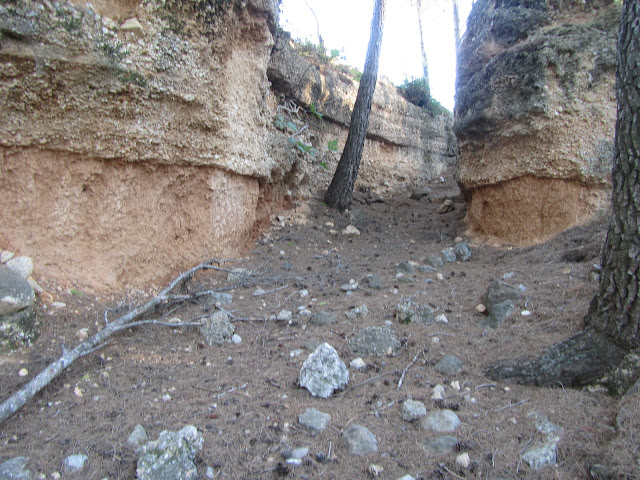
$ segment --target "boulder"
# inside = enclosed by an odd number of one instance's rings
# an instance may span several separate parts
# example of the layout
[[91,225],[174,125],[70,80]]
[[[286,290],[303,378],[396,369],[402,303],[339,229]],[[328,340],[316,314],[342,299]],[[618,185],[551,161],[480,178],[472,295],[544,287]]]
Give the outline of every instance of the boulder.
[[458,169],[456,177],[468,204],[467,219],[472,234],[516,245],[528,245],[541,242],[570,227],[588,221],[608,200],[616,113],[615,84],[616,44],[621,4],[607,0],[594,0],[587,2],[558,2],[543,0],[533,2],[482,0],[474,3],[460,51],[458,66],[454,131],[459,141]]
[[0,265],[0,351],[14,348],[23,345],[28,346],[36,339],[39,333],[37,329],[37,318],[35,306],[35,294],[29,282],[4,265]]
[[195,460],[196,454],[202,450],[204,439],[194,426],[188,425],[176,432],[168,431],[162,431],[157,440],[146,443],[141,449],[136,471],[138,480],[196,480],[198,476]]
[[323,398],[327,398],[332,394],[334,390],[341,388],[347,384],[349,379],[349,373],[346,366],[339,356],[335,349],[327,343],[323,343],[309,356],[302,366],[299,381],[300,386],[307,389],[311,395]]

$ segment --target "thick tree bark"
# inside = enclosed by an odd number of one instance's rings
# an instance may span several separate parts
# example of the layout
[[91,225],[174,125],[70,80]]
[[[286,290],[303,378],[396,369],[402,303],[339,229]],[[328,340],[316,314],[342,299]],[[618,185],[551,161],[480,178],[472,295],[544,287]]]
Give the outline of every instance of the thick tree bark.
[[373,97],[377,80],[379,57],[382,39],[382,33],[384,22],[385,0],[376,0],[372,19],[370,39],[364,69],[351,118],[349,131],[346,143],[339,162],[330,185],[325,195],[325,200],[328,206],[344,211],[350,205],[362,155]]
[[511,379],[521,383],[545,385],[560,383],[566,386],[589,384],[609,374],[609,388],[618,393],[622,391],[621,381],[628,385],[638,377],[638,372],[612,373],[624,357],[625,370],[637,362],[629,360],[640,346],[640,303],[638,279],[640,260],[640,96],[638,89],[640,82],[640,3],[636,0],[625,0],[618,39],[618,65],[616,73],[616,86],[618,101],[615,142],[615,154],[612,175],[612,215],[605,244],[602,263],[603,267],[599,291],[591,303],[582,332],[548,349],[533,361],[517,360],[506,363],[502,362],[489,366],[487,373],[493,379]]

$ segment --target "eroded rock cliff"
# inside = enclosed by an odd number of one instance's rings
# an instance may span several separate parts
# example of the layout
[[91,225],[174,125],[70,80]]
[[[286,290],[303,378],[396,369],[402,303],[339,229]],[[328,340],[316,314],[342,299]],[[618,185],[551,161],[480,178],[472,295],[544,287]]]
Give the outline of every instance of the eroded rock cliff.
[[[301,66],[281,66],[280,73],[274,74],[278,4],[277,0],[97,0],[91,3],[14,0],[0,5],[0,183],[2,216],[0,246],[34,257],[37,276],[102,289],[159,285],[177,272],[208,258],[233,256],[243,251],[258,222],[274,210],[322,185],[312,175],[330,169],[338,158],[324,146],[330,140],[345,141],[350,94],[355,98],[357,83],[341,89],[327,74],[313,81],[330,82],[331,88],[306,82],[304,87],[342,102],[340,115],[329,113],[297,138],[317,146],[317,156],[300,150],[291,140],[291,133],[277,127],[278,107],[289,97],[306,109],[300,124],[310,123],[309,101],[329,112],[331,104],[284,87]],[[420,127],[413,107],[398,107],[395,97],[386,103],[394,106],[391,113],[379,102],[361,172],[365,180],[378,182],[422,178],[437,174],[447,153],[444,120]],[[424,131],[431,129],[435,140],[426,159],[419,151],[427,142]],[[409,125],[408,134],[389,126],[403,122]]]
[[550,0],[478,0],[474,5],[460,52],[456,93],[455,130],[459,143],[457,180],[467,198],[469,226],[472,232],[507,243],[525,245],[544,241],[562,230],[588,220],[606,203],[610,194],[609,178],[612,156],[616,106],[614,86],[617,30],[620,10],[611,0],[568,1]]

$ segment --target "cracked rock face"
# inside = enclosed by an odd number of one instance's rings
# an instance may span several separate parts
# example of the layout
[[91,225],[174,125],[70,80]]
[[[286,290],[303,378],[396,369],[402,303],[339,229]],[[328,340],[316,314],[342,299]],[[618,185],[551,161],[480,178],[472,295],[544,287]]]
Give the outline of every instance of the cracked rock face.
[[459,141],[457,180],[468,202],[467,218],[471,233],[505,243],[528,245],[544,241],[557,233],[591,218],[608,201],[616,108],[615,91],[616,44],[620,6],[606,0],[583,2],[565,2],[559,7],[550,0],[532,2],[480,0],[473,7],[459,56],[454,130]]

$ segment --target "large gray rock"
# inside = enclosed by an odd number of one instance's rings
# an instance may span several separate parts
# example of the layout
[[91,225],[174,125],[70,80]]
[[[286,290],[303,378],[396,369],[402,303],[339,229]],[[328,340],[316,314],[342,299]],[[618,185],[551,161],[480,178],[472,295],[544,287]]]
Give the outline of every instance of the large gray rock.
[[434,438],[430,438],[423,442],[422,447],[427,457],[435,457],[445,455],[454,452],[459,442],[457,438],[452,436],[447,435]]
[[35,301],[35,292],[24,277],[4,265],[0,265],[0,316],[16,312],[29,306]]
[[314,408],[307,408],[303,413],[299,415],[299,423],[304,426],[311,435],[315,435],[325,430],[331,419],[331,415],[320,411]]
[[235,326],[231,323],[227,314],[221,311],[217,311],[202,320],[203,324],[199,328],[201,333],[205,338],[207,342],[210,346],[224,344],[230,341],[235,331]]
[[585,221],[608,201],[616,107],[614,94],[617,36],[621,3],[603,0],[557,2],[550,0],[520,1],[481,0],[474,3],[460,50],[456,83],[455,131],[459,141],[457,180],[468,202],[467,219],[472,232],[512,244],[526,245],[543,241],[571,226]]
[[400,408],[400,415],[405,421],[410,422],[418,419],[425,416],[427,412],[425,405],[422,402],[409,399],[403,402]]
[[406,324],[412,323],[429,324],[434,322],[433,310],[429,306],[417,303],[412,300],[406,300],[396,305],[395,318],[399,323]]
[[88,459],[88,456],[83,454],[74,454],[65,458],[63,462],[63,468],[65,472],[71,474],[79,472],[83,469]]
[[336,323],[338,319],[337,315],[331,312],[325,311],[318,311],[311,316],[310,322],[315,325],[322,326],[331,324]]
[[189,425],[176,432],[168,431],[161,432],[157,440],[146,443],[141,451],[136,470],[138,480],[197,480],[198,474],[196,466],[194,462],[196,454],[202,450],[204,439],[194,426]]
[[359,456],[364,456],[378,452],[378,447],[377,440],[371,431],[365,427],[360,425],[351,425],[344,430],[341,436],[341,441],[347,450],[349,454]]
[[0,480],[31,480],[31,475],[30,470],[26,468],[29,461],[29,457],[15,457],[0,464]]
[[484,327],[497,328],[515,311],[515,303],[521,299],[522,295],[521,291],[517,288],[510,285],[500,280],[494,280],[487,289],[482,298],[483,303],[487,309],[487,317],[480,325]]
[[323,398],[327,398],[332,394],[334,390],[341,388],[348,383],[349,377],[348,369],[334,348],[327,343],[323,343],[310,355],[304,363],[301,369],[299,382],[300,386],[305,388],[314,396]]
[[353,351],[363,354],[380,356],[387,355],[392,355],[398,352],[401,344],[392,329],[388,326],[374,327],[376,326],[369,326],[364,328],[356,335],[350,339],[349,344]]
[[39,333],[36,327],[37,316],[35,306],[35,294],[30,284],[18,274],[9,269],[4,265],[0,265],[0,351],[15,348],[21,346],[29,346],[37,337]]
[[452,410],[440,410],[429,413],[421,422],[422,428],[428,431],[441,433],[454,432],[460,425],[460,421],[457,415]]
[[444,356],[436,363],[435,368],[438,372],[444,375],[454,375],[459,373],[464,369],[464,364],[456,355],[448,354]]

